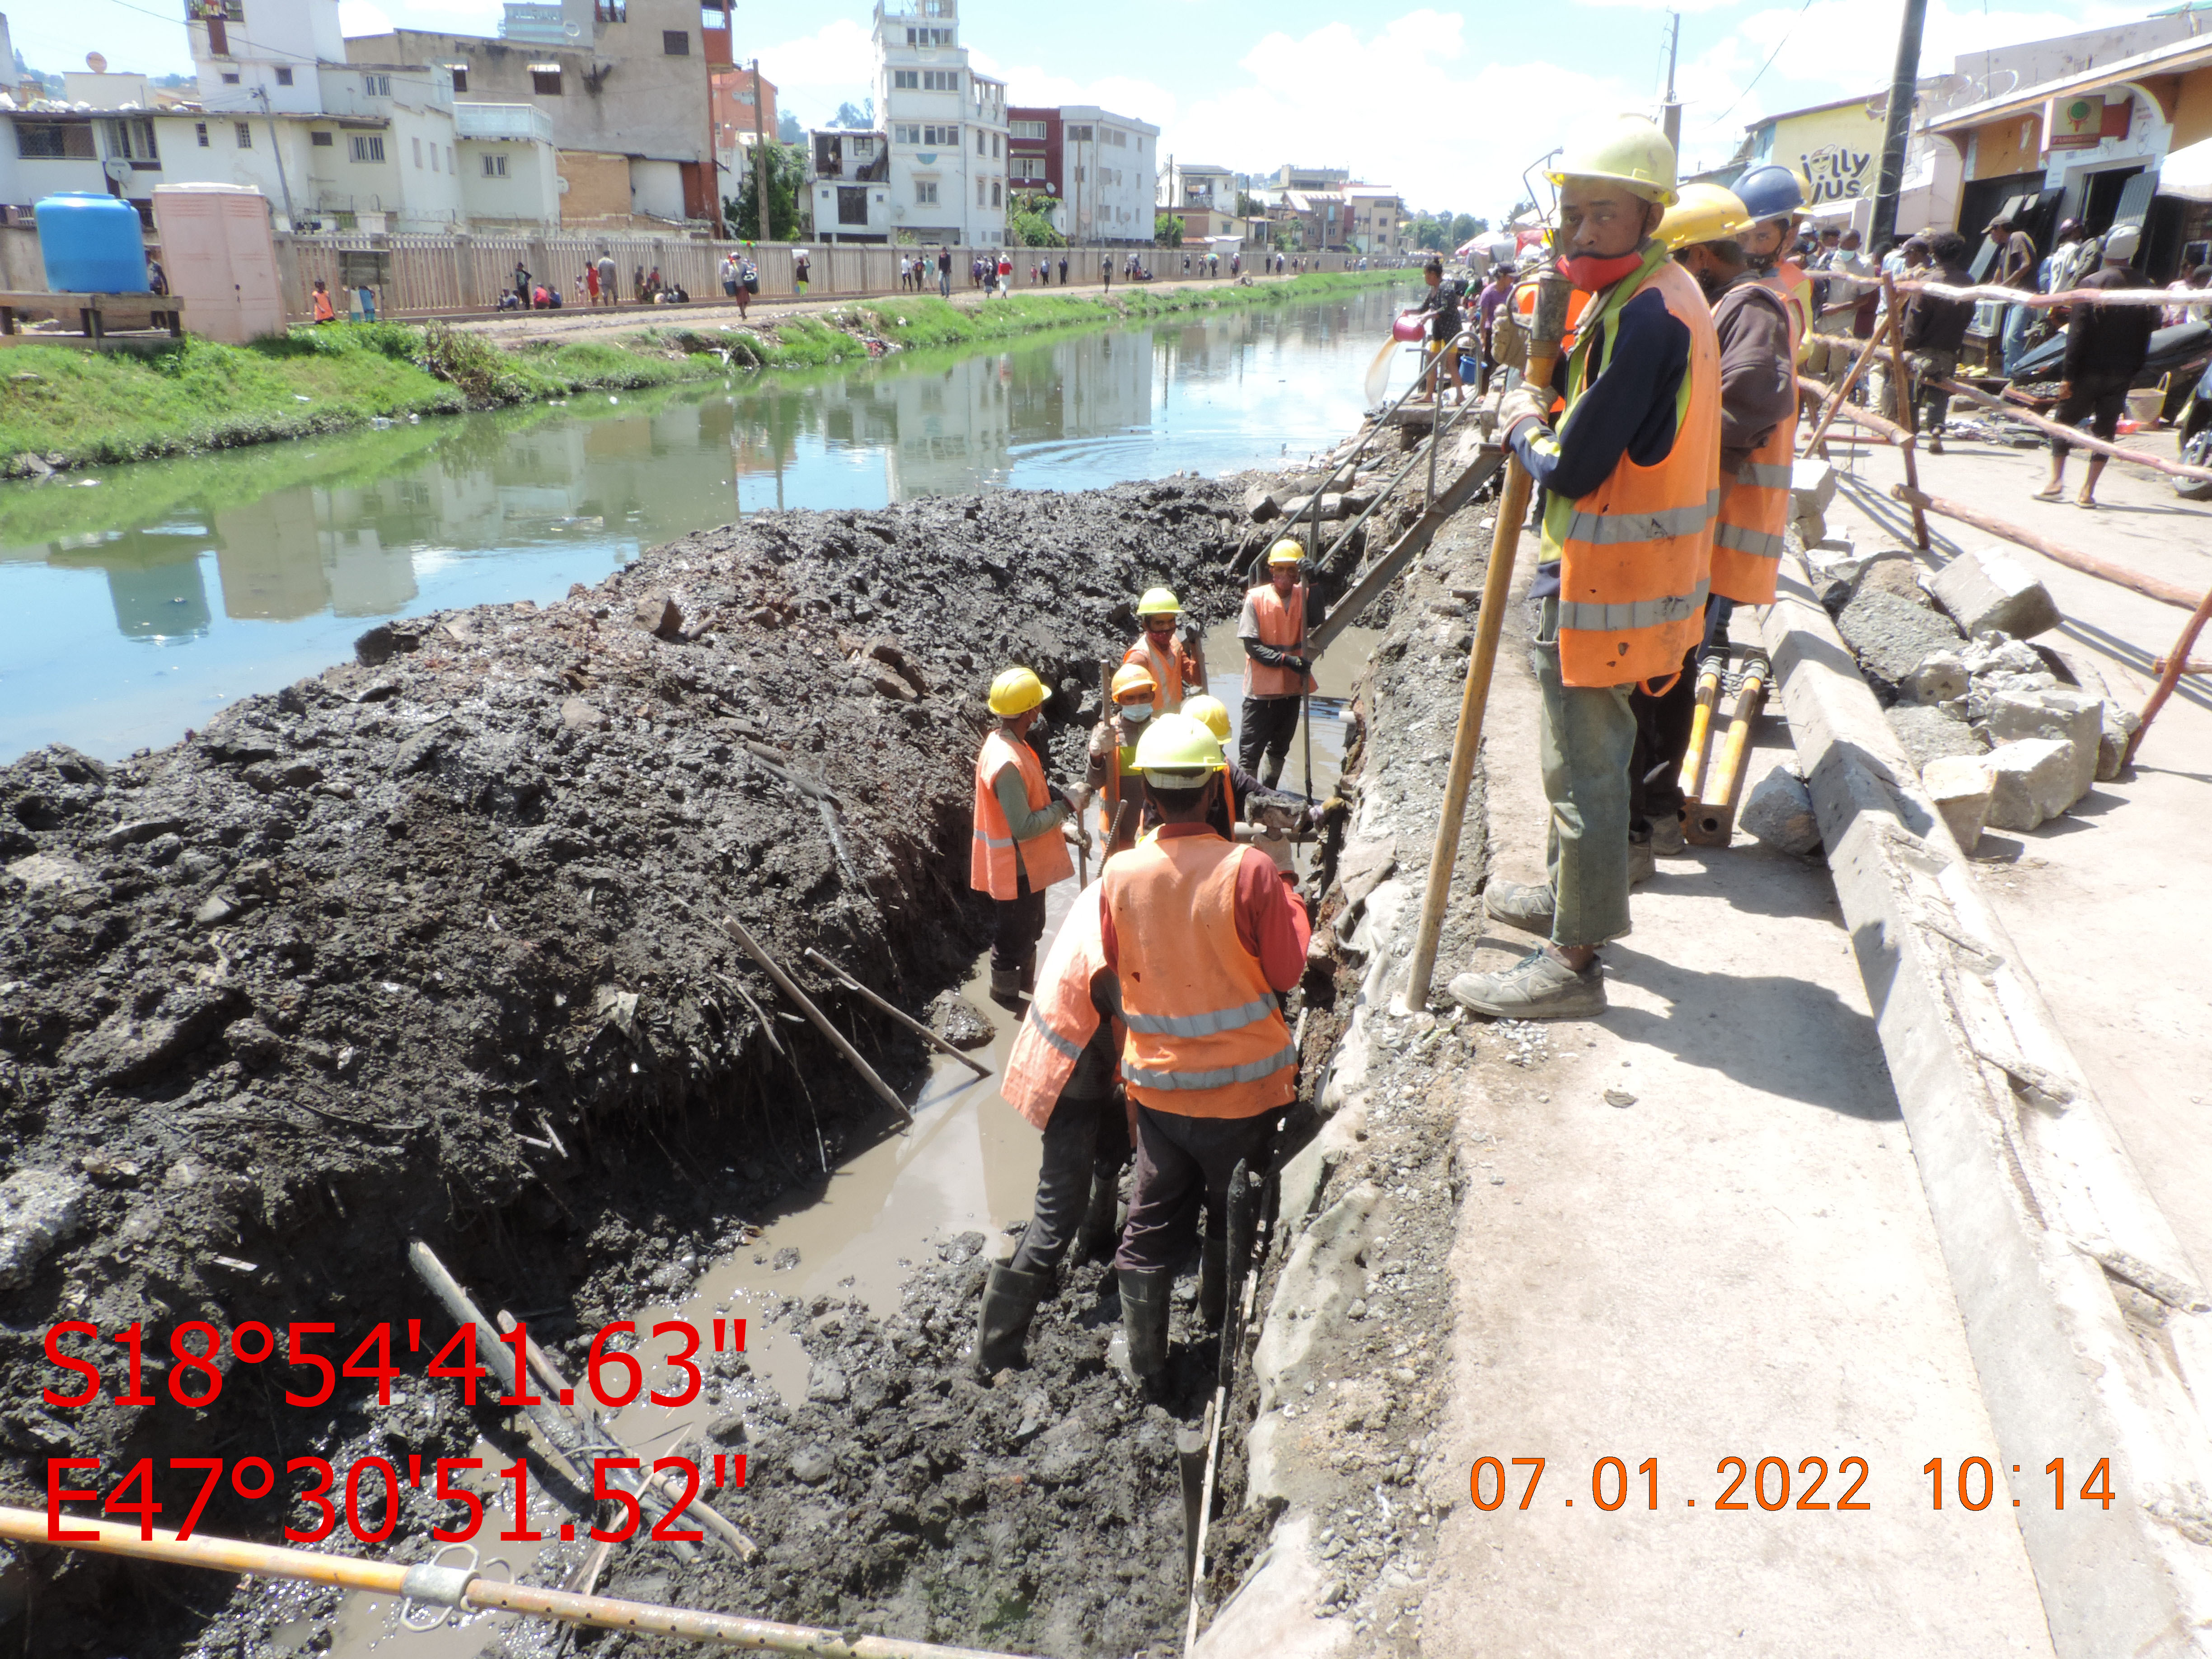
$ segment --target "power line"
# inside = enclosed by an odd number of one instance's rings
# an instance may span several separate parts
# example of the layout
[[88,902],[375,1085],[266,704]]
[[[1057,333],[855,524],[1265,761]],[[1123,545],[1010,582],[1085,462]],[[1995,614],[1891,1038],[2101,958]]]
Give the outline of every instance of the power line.
[[1743,101],[1777,59],[1780,52],[1792,37],[1796,27],[1809,9],[1812,0],[1805,0],[1798,13],[1769,58],[1738,94],[1735,100],[1700,132],[1710,132],[1718,128]]

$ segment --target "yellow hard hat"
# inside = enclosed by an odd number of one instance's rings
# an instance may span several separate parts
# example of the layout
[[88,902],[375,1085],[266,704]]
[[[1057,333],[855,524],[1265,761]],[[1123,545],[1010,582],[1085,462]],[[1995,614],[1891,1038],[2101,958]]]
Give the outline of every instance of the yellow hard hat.
[[1734,239],[1754,223],[1742,202],[1729,188],[1709,183],[1692,183],[1681,188],[1675,204],[1668,210],[1655,234],[1660,241],[1675,252],[1702,242]]
[[993,682],[988,702],[993,714],[1011,718],[1041,706],[1048,694],[1038,676],[1027,667],[1013,666],[1002,671]]
[[1270,548],[1267,562],[1271,566],[1283,564],[1298,564],[1304,560],[1305,550],[1302,544],[1293,539],[1286,538],[1279,540]]
[[1676,152],[1658,125],[1645,117],[1625,113],[1595,131],[1586,143],[1569,148],[1547,176],[1553,184],[1561,186],[1571,179],[1604,179],[1622,184],[1640,198],[1662,206],[1672,206],[1676,199]]
[[1140,617],[1154,615],[1178,615],[1182,609],[1177,598],[1171,591],[1163,586],[1156,586],[1147,590],[1141,597],[1136,608],[1136,614]]
[[1231,721],[1228,710],[1221,700],[1209,695],[1185,698],[1181,713],[1208,727],[1218,741],[1225,744],[1231,735]]
[[1193,788],[1204,779],[1192,775],[1220,770],[1224,763],[1220,741],[1201,723],[1185,713],[1167,713],[1155,718],[1138,742],[1134,761],[1148,781],[1165,789]]
[[1123,665],[1114,674],[1111,683],[1112,697],[1118,703],[1139,692],[1148,697],[1158,695],[1157,680],[1150,669],[1139,664],[1129,663]]

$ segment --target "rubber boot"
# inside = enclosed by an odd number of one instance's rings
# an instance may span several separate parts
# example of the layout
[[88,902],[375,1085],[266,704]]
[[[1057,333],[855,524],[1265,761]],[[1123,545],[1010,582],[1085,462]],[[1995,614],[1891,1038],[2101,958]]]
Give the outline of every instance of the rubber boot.
[[1117,1164],[1101,1164],[1094,1167],[1088,1210],[1078,1230],[1073,1246],[1073,1259],[1079,1263],[1110,1255],[1118,1242],[1119,1230],[1115,1224],[1120,1169]]
[[1034,996],[1038,952],[1038,947],[1033,944],[1024,956],[1019,970],[1019,990],[1023,996]]
[[994,962],[991,968],[988,996],[992,1001],[1011,1011],[1019,1011],[1022,995],[1021,971],[1018,968],[1001,969]]
[[1139,1271],[1119,1268],[1117,1275],[1131,1375],[1150,1400],[1159,1401],[1166,1392],[1170,1308],[1173,1276],[1172,1270]]
[[1264,787],[1273,790],[1277,787],[1288,757],[1263,756],[1260,781]]
[[1018,1269],[1006,1261],[993,1265],[985,1285],[979,1316],[975,1363],[975,1375],[986,1380],[1002,1369],[1020,1369],[1025,1364],[1024,1345],[1036,1308],[1051,1285],[1050,1273]]
[[1209,1235],[1201,1241],[1198,1303],[1202,1327],[1209,1331],[1219,1329],[1225,1312],[1226,1298],[1226,1241]]

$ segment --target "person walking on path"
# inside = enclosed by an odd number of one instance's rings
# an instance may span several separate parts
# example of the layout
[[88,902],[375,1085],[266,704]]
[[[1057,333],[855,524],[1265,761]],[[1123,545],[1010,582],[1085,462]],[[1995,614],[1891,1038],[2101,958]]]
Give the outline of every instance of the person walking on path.
[[[1902,320],[1900,342],[1914,382],[1913,395],[1920,417],[1919,430],[1927,437],[1927,453],[1942,454],[1942,435],[1948,416],[1949,395],[1935,384],[1954,376],[1966,334],[1972,319],[1974,302],[1919,292],[1911,296]],[[1937,233],[1929,238],[1930,280],[1949,286],[1969,287],[1972,280],[1966,264],[1966,239],[1954,231]]]
[[325,280],[319,277],[313,281],[312,297],[312,321],[317,325],[333,323],[336,319],[335,309]]
[[[2039,259],[2033,241],[2016,222],[2001,217],[1991,222],[1984,234],[1997,246],[1998,255],[1990,280],[1999,286],[2031,292],[2036,289]],[[2033,308],[2015,303],[2008,307],[2001,339],[2001,371],[2008,376],[2015,374],[2026,346],[2025,336],[2034,319]]]
[[1201,1201],[1210,1218],[1200,1273],[1200,1316],[1218,1322],[1225,1304],[1227,1185],[1237,1163],[1263,1174],[1276,1129],[1295,1097],[1297,1057],[1279,1000],[1303,978],[1311,927],[1291,881],[1261,850],[1226,841],[1205,822],[1220,787],[1221,746],[1206,728],[1184,714],[1158,715],[1139,744],[1138,759],[1163,827],[1107,866],[1103,875],[1102,959],[1118,979],[1127,1034],[1121,1054],[1122,1078],[1137,1107],[1137,1164],[1128,1218],[1115,1258],[1130,1374],[1154,1400],[1166,1392],[1170,1288],[1176,1267],[1192,1243]]
[[[1607,1006],[1599,948],[1629,931],[1629,771],[1636,733],[1632,688],[1674,676],[1702,635],[1719,481],[1720,362],[1711,310],[1698,283],[1652,234],[1676,198],[1674,149],[1653,122],[1625,115],[1571,146],[1555,173],[1566,275],[1590,297],[1577,324],[1575,343],[1551,387],[1517,386],[1502,396],[1496,428],[1544,494],[1541,549],[1531,595],[1539,606],[1531,656],[1540,694],[1538,757],[1551,809],[1547,879],[1540,886],[1492,882],[1485,896],[1490,915],[1549,940],[1510,968],[1454,978],[1449,992],[1467,1008],[1493,1018],[1552,1018],[1593,1017]],[[1556,391],[1567,406],[1555,429],[1547,413]]]
[[[2070,307],[2060,400],[2052,417],[2058,424],[2071,427],[2087,418],[2093,434],[2109,442],[2115,438],[2129,390],[2148,356],[2151,335],[2158,325],[2158,308],[2148,305],[2081,305]],[[2079,289],[2103,292],[2148,287],[2148,281],[2134,264],[2140,246],[2140,231],[2130,224],[2109,231],[2103,243],[2101,269],[2075,282]],[[2034,499],[2054,502],[2063,497],[2064,469],[2070,447],[2064,439],[2051,438],[2049,481]],[[2075,505],[2084,508],[2095,507],[2094,491],[2108,458],[2093,453]]]
[[718,277],[726,298],[734,299],[738,290],[738,273],[734,256],[726,253],[718,267]]
[[[1899,421],[1901,389],[1895,385],[1889,354],[1877,349],[1868,374],[1869,405],[1884,418]],[[1893,279],[1921,276],[1930,268],[1931,257],[1929,240],[1924,236],[1913,236],[1884,258],[1882,270]],[[1875,327],[1877,332],[1885,325],[1889,301],[1887,290],[1879,296]]]
[[1267,581],[1245,593],[1237,631],[1246,658],[1239,753],[1242,767],[1271,787],[1276,784],[1285,764],[1305,696],[1316,689],[1306,642],[1309,628],[1321,619],[1309,615],[1310,589],[1299,577],[1305,548],[1297,540],[1284,538],[1273,544],[1267,556]]
[[1068,279],[1069,262],[1067,256],[1063,252],[1058,262],[1059,285],[1066,286]]
[[1001,672],[992,685],[988,702],[999,724],[986,738],[975,763],[970,886],[988,893],[995,903],[996,926],[991,960],[989,995],[1012,1009],[1034,985],[1036,948],[1043,931],[1046,888],[1075,873],[1060,826],[1080,812],[1085,797],[1079,787],[1054,799],[1037,752],[1029,740],[1047,693],[1033,672],[1018,665]]
[[1158,586],[1147,590],[1140,598],[1135,611],[1143,631],[1125,653],[1124,663],[1143,666],[1151,672],[1158,689],[1158,707],[1164,712],[1179,711],[1185,696],[1206,689],[1194,658],[1176,632],[1182,611],[1178,598],[1168,588]]
[[600,302],[611,307],[617,303],[617,267],[610,252],[603,250],[593,267],[598,283],[598,296]]
[[1101,264],[1101,280],[1103,287],[1109,290],[1113,274],[1113,262],[1110,255],[1102,256]]
[[586,263],[583,275],[586,296],[588,305],[596,307],[599,302],[601,289],[599,271],[597,264]]
[[1081,1261],[1112,1241],[1119,1173],[1130,1152],[1128,1121],[1121,1095],[1119,1057],[1123,1039],[1118,979],[1104,963],[1103,940],[1103,882],[1079,894],[1037,971],[1036,994],[1013,1043],[1000,1083],[1000,1094],[1030,1126],[1042,1132],[1041,1164],[1031,1212],[1012,1258],[989,1268],[979,1310],[975,1370],[985,1380],[1001,1370],[1024,1365],[1026,1340],[1038,1305],[1050,1288],[1054,1270],[1074,1246]]

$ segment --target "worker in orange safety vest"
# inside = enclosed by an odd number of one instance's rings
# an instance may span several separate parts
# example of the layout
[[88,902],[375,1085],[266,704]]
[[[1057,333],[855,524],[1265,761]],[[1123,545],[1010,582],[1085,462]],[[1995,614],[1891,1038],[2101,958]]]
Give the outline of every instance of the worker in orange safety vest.
[[1157,823],[1157,815],[1149,810],[1142,778],[1134,760],[1136,744],[1157,710],[1158,685],[1150,666],[1127,661],[1113,675],[1109,687],[1114,701],[1090,736],[1085,786],[1101,803],[1105,859],[1128,849],[1144,831]]
[[1285,538],[1276,542],[1267,554],[1266,583],[1246,592],[1237,630],[1246,657],[1238,759],[1243,769],[1272,788],[1280,777],[1307,695],[1317,688],[1311,674],[1307,629],[1321,618],[1309,615],[1310,589],[1299,576],[1305,550],[1299,541]]
[[1125,653],[1124,663],[1146,667],[1152,674],[1158,689],[1156,705],[1161,712],[1179,712],[1184,696],[1205,690],[1205,681],[1195,658],[1177,634],[1182,608],[1173,591],[1157,586],[1143,593],[1135,609],[1143,631]]
[[1120,1093],[1118,1060],[1121,1042],[1118,980],[1104,962],[1102,936],[1103,884],[1079,893],[1040,967],[1036,993],[1013,1043],[1000,1083],[1001,1096],[1043,1137],[1041,1165],[1030,1215],[1013,1257],[990,1268],[979,1313],[975,1370],[983,1377],[1024,1363],[1024,1343],[1037,1306],[1050,1287],[1054,1270],[1073,1246],[1079,1260],[1086,1259],[1112,1238],[1119,1173],[1131,1147],[1128,1121]]
[[1127,1222],[1115,1257],[1130,1374],[1155,1400],[1166,1392],[1170,1285],[1193,1237],[1201,1201],[1211,1217],[1200,1271],[1200,1315],[1217,1322],[1225,1303],[1226,1187],[1238,1162],[1261,1171],[1285,1109],[1294,1100],[1297,1057],[1278,1000],[1301,981],[1310,928],[1304,903],[1265,853],[1227,841],[1206,823],[1224,764],[1219,742],[1197,720],[1178,714],[1157,716],[1139,744],[1138,759],[1164,824],[1131,852],[1110,863],[1103,878],[1102,957],[1118,977],[1127,1035],[1121,1061],[1125,1086],[1137,1103],[1137,1169]]
[[[1674,149],[1654,123],[1624,115],[1570,150],[1556,171],[1565,274],[1592,297],[1553,387],[1516,386],[1501,396],[1496,428],[1545,494],[1539,567],[1530,592],[1539,608],[1531,656],[1540,687],[1539,759],[1551,811],[1547,880],[1540,885],[1492,881],[1484,896],[1489,915],[1549,941],[1508,969],[1453,979],[1449,994],[1465,1006],[1493,1018],[1556,1018],[1591,1017],[1607,1006],[1598,949],[1630,929],[1630,768],[1637,727],[1630,696],[1639,683],[1668,681],[1702,635],[1718,490],[1719,363],[1711,313],[1697,283],[1653,234],[1676,195]],[[1567,405],[1555,428],[1547,412],[1556,391]]]
[[1033,985],[1037,943],[1043,931],[1046,888],[1075,873],[1060,826],[1072,817],[1079,817],[1087,795],[1080,787],[1055,793],[1046,781],[1042,763],[1030,739],[1048,694],[1035,672],[1018,665],[1000,672],[991,687],[988,704],[999,724],[985,738],[975,764],[970,886],[990,894],[997,911],[988,994],[1011,1009]]

